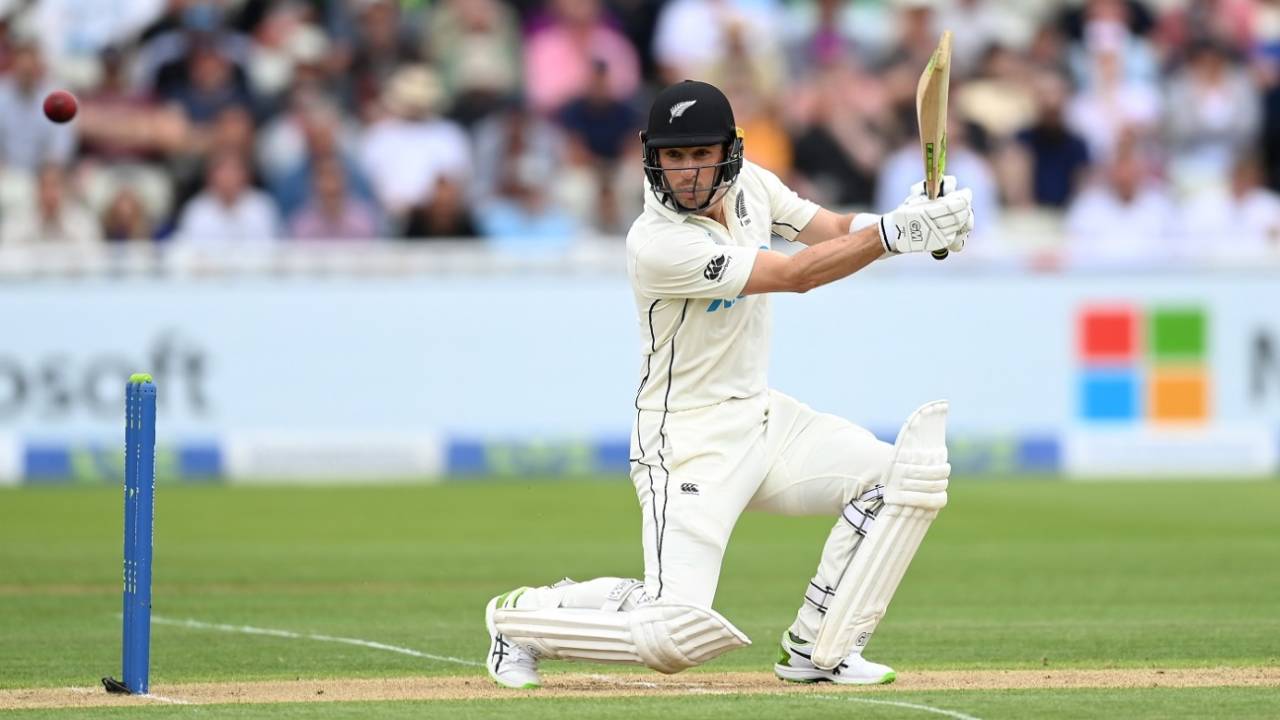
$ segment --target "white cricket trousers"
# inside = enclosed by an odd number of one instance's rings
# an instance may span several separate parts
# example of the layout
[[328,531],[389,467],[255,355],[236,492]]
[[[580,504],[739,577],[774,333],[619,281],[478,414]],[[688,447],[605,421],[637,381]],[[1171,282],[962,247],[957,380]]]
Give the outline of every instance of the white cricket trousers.
[[834,415],[820,413],[782,393],[771,390],[750,398],[729,400],[710,407],[681,412],[639,411],[632,435],[631,474],[642,510],[646,592],[651,599],[675,599],[711,608],[726,548],[735,523],[746,508],[787,515],[820,515],[835,519],[849,502],[879,483],[892,457],[893,446],[875,438],[870,432]]

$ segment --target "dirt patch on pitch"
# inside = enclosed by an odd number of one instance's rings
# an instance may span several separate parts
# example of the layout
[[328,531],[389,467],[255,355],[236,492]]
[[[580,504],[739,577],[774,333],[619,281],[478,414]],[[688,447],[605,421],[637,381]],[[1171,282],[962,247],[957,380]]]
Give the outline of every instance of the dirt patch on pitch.
[[873,692],[886,694],[907,691],[1108,688],[1280,687],[1280,667],[1251,667],[1243,668],[1178,669],[917,671],[900,674],[898,681],[890,686],[858,687],[784,684],[766,672],[690,673],[673,676],[632,673],[598,674],[547,674],[545,687],[530,692],[499,689],[483,676],[272,681],[155,685],[149,697],[108,695],[99,687],[0,690],[0,710],[33,708],[131,706],[165,703],[184,704],[239,704],[338,701],[451,700],[538,698],[745,694],[828,694],[832,692]]

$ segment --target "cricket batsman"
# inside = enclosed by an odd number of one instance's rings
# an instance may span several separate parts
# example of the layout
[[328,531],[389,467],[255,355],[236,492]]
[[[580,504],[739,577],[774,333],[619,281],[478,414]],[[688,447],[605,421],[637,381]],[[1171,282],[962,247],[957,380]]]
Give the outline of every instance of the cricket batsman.
[[[962,248],[973,227],[970,192],[948,177],[937,200],[928,199],[920,182],[901,205],[885,214],[838,214],[799,197],[771,173],[743,159],[743,139],[726,96],[710,84],[688,80],[662,90],[651,109],[643,139],[646,206],[627,234],[628,272],[634,289],[642,348],[631,448],[631,474],[643,517],[644,580],[610,577],[516,589],[491,599],[485,611],[491,642],[487,671],[500,686],[538,688],[540,660],[562,659],[642,664],[664,673],[680,672],[751,641],[712,607],[724,553],[737,518],[747,509],[792,515],[826,515],[835,522],[794,621],[783,634],[775,675],[788,681],[869,684],[892,682],[894,671],[861,655],[930,524],[947,499],[946,401],[928,403],[909,417],[892,446],[845,419],[815,411],[767,385],[770,327],[769,292],[806,292],[855,273],[880,258]],[[790,256],[769,249],[774,235],[807,247]],[[891,365],[866,371],[893,376]]]

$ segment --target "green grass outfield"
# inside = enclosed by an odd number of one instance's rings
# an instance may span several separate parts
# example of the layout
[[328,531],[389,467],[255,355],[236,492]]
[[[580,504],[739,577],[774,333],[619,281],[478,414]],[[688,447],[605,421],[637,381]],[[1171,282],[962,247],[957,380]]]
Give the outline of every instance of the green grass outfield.
[[[1275,667],[1280,664],[1280,482],[1129,482],[1082,484],[1045,481],[984,481],[961,478],[907,576],[867,656],[894,665],[904,680],[917,670],[994,669]],[[463,483],[435,486],[268,488],[161,486],[157,501],[154,614],[165,621],[248,626],[385,643],[434,656],[481,661],[487,647],[481,613],[488,598],[513,586],[603,575],[641,575],[640,526],[633,490],[622,478],[591,482]],[[1280,686],[1257,687],[948,691],[912,692],[894,688],[823,695],[551,698],[514,694],[511,700],[283,704],[209,708],[164,706],[10,711],[13,717],[509,717],[760,717],[928,718],[937,712],[865,700],[917,704],[977,718],[1076,717],[1276,717],[1280,712]],[[116,488],[65,487],[0,490],[0,689],[89,686],[104,674],[119,675],[122,500]],[[153,630],[152,683],[467,675],[486,683],[479,667],[348,644],[157,623]],[[756,642],[709,665],[708,671],[769,670],[777,637],[790,622],[832,519],[748,515],[740,522],[726,560],[716,606]],[[621,673],[626,669],[556,664],[562,670]]]

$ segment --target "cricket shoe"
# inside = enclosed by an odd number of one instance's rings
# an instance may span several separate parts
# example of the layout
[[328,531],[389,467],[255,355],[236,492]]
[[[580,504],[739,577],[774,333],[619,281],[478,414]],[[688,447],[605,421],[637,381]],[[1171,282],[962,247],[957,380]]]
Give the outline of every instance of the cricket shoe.
[[857,652],[852,653],[835,668],[828,670],[816,667],[811,660],[813,646],[811,642],[805,641],[788,631],[782,636],[780,656],[774,667],[775,675],[785,681],[805,683],[828,682],[841,684],[867,685],[892,683],[896,677],[894,670],[887,666],[866,660]]
[[486,626],[491,638],[490,650],[486,665],[490,677],[501,686],[518,689],[532,689],[541,687],[541,681],[537,670],[538,662],[536,658],[521,646],[507,640],[497,632],[494,620],[495,610],[499,607],[508,608],[513,607],[516,599],[526,588],[521,588],[495,597],[488,602],[485,614]]

